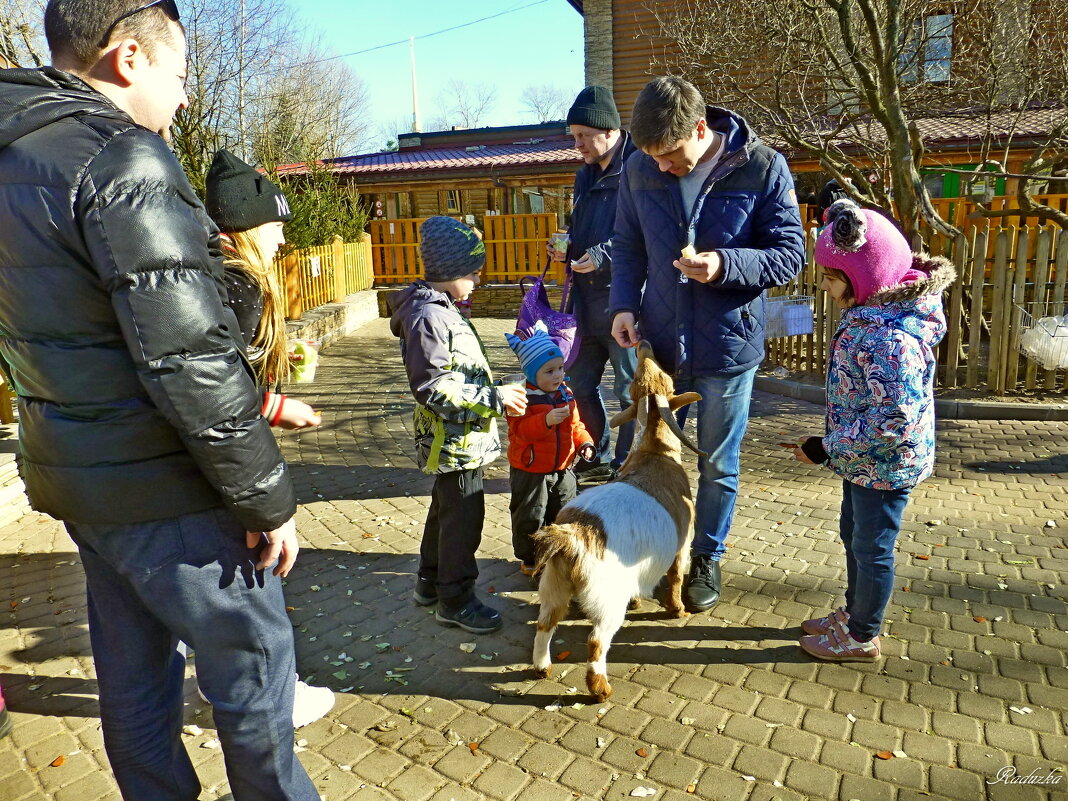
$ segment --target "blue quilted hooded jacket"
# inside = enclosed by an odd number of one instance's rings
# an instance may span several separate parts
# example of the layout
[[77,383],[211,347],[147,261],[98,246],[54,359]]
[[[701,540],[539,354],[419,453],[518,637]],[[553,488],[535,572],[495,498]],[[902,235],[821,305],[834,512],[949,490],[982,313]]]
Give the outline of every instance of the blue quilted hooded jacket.
[[[726,137],[725,151],[700,192],[692,213],[684,211],[678,177],[660,171],[654,159],[638,151],[625,164],[619,193],[614,234],[610,307],[612,315],[622,311],[636,312],[641,336],[652,344],[657,361],[680,378],[738,374],[758,365],[764,358],[764,290],[787,283],[800,271],[804,261],[804,234],[791,175],[781,154],[761,144],[742,117],[719,107],[706,107],[706,119],[710,127]],[[680,257],[682,248],[692,241],[698,253],[717,249],[723,260],[723,274],[711,284],[685,281],[671,263]]]

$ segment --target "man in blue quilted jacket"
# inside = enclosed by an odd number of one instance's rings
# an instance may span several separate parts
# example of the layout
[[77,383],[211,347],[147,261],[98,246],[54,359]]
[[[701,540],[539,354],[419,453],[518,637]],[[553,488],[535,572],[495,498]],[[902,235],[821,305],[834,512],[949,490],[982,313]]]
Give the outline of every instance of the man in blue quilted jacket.
[[641,338],[649,341],[661,366],[674,372],[676,390],[693,389],[703,397],[698,406],[698,444],[710,456],[701,461],[691,568],[683,598],[689,611],[706,611],[719,601],[721,586],[720,565],[735,508],[738,485],[740,446],[744,435],[755,372],[764,357],[764,290],[789,282],[804,263],[804,236],[791,175],[782,155],[762,144],[742,117],[725,109],[706,105],[695,86],[677,77],[660,77],[646,85],[634,104],[630,132],[639,151],[625,166],[620,184],[613,239],[613,278],[610,297],[613,336],[620,345],[634,347]]

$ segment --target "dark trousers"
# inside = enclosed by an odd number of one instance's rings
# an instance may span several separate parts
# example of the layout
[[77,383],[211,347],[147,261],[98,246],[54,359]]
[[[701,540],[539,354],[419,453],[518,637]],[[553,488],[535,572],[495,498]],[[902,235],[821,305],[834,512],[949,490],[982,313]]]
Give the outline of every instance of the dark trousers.
[[511,496],[510,507],[513,549],[516,558],[530,565],[538,560],[532,536],[542,526],[553,523],[562,507],[577,495],[577,486],[573,470],[564,470],[546,474],[532,473],[511,466],[510,471]]
[[485,512],[482,468],[437,474],[421,542],[419,576],[436,585],[440,604],[451,610],[464,605],[473,595],[478,573],[476,553],[481,541]]
[[286,613],[280,580],[267,571],[255,572],[257,552],[246,548],[244,528],[225,510],[215,509],[170,519],[127,525],[66,523],[67,530],[78,546],[86,576],[90,636],[97,674],[104,745],[123,798],[129,801],[195,801],[202,790],[182,740],[184,658],[175,648],[180,639],[195,649],[198,684],[211,703],[231,790],[238,801],[316,801],[320,797],[295,754],[292,719],[295,661],[292,627]]

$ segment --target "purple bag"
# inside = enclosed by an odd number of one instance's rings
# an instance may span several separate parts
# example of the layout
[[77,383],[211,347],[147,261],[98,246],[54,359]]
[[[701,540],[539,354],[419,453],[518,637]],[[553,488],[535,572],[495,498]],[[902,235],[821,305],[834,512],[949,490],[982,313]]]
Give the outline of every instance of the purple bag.
[[[578,356],[580,341],[576,317],[563,311],[566,307],[571,281],[571,270],[567,269],[567,278],[564,288],[560,311],[553,309],[548,300],[544,279],[549,266],[549,261],[540,276],[527,276],[520,280],[520,286],[524,293],[517,321],[515,334],[524,340],[531,335],[534,326],[540,319],[547,328],[550,336],[560,349],[563,355],[565,369],[569,368]],[[524,284],[528,281],[533,281],[529,288]]]

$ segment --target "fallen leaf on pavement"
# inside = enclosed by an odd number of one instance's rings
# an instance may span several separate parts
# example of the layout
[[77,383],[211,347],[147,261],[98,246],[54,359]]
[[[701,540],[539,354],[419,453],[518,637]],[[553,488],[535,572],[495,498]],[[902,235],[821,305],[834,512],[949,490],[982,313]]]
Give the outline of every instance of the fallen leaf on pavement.
[[58,767],[63,765],[65,761],[65,755],[60,755],[53,760],[49,765],[53,767]]

